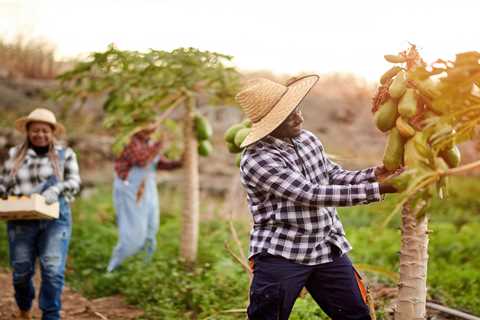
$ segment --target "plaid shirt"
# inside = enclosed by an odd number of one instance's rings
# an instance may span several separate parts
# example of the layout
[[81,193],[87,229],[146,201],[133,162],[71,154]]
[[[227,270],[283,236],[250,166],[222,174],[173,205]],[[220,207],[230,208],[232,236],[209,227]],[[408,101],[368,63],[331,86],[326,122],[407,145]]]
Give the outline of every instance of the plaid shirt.
[[351,249],[335,207],[340,206],[351,206],[380,200],[381,197],[373,168],[357,171],[346,171],[326,157],[322,143],[311,133],[304,130],[299,136],[293,139],[294,146],[274,137],[269,136],[245,149],[241,162],[240,170],[242,183],[247,192],[248,201],[254,224],[250,236],[250,257],[261,252],[266,252],[286,258],[305,265],[315,265],[332,261],[331,243],[345,253]]
[[[9,194],[18,196],[29,195],[34,192],[36,187],[47,180],[50,176],[54,175],[54,169],[47,155],[37,155],[33,149],[27,149],[26,157],[13,178],[10,173],[13,168],[18,147],[14,147],[9,150],[9,155],[4,165],[0,178],[0,188],[4,190],[9,188]],[[79,169],[75,154],[73,150],[69,148],[65,148],[65,156],[63,164],[63,180],[51,187],[59,194],[63,194],[67,201],[72,201],[75,194],[79,191],[81,180],[79,174]],[[62,147],[54,146],[57,154]]]
[[151,161],[153,160],[160,150],[161,142],[159,142],[152,144],[149,143],[149,139],[137,134],[133,136],[127,146],[123,150],[119,157],[115,161],[114,169],[117,175],[120,179],[125,180],[128,176],[130,169],[134,166],[144,167]]

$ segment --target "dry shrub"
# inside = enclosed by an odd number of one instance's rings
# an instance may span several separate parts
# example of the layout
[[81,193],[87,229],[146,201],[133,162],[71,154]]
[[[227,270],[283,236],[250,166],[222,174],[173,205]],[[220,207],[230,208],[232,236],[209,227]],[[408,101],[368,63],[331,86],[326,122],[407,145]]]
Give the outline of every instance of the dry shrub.
[[29,38],[22,35],[18,35],[11,42],[0,38],[0,75],[5,77],[39,79],[52,79],[56,76],[61,64],[55,60],[55,49],[53,45],[47,41],[43,40]]

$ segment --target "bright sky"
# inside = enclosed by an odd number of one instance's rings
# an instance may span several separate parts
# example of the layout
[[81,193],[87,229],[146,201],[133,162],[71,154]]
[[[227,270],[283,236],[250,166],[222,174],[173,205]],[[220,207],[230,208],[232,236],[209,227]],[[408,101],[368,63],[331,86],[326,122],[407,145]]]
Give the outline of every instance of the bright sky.
[[409,42],[415,43],[427,61],[443,58],[452,59],[457,52],[480,50],[480,0],[404,0],[400,1],[378,0],[311,0],[135,0],[0,0],[0,36],[9,37],[20,32],[47,39],[56,45],[59,56],[67,57],[90,51],[103,50],[113,41],[121,49],[144,50],[150,48],[169,50],[182,46],[191,46],[233,55],[235,64],[242,69],[252,70],[259,69],[292,74],[305,71],[324,73],[337,71],[354,73],[371,80],[378,78],[389,66],[383,59],[384,54],[397,52],[407,48]]

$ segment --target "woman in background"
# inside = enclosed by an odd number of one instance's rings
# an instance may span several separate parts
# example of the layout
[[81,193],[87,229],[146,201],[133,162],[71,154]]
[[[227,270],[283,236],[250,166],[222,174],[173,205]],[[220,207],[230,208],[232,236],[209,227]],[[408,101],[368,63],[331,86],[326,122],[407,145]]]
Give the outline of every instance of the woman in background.
[[72,149],[63,147],[56,143],[55,138],[65,132],[64,127],[56,121],[55,115],[47,109],[39,108],[33,111],[26,117],[22,117],[16,121],[16,129],[25,135],[25,141],[21,144],[10,149],[0,177],[0,197],[6,199],[9,195],[18,196],[27,196],[38,192],[44,197],[47,204],[59,202],[60,211],[58,219],[48,220],[25,220],[11,221],[7,222],[10,259],[11,266],[13,270],[13,281],[16,302],[19,308],[18,319],[31,319],[31,309],[35,293],[33,278],[35,271],[35,259],[39,259],[41,275],[41,285],[39,297],[39,306],[42,311],[42,320],[60,320],[61,298],[64,282],[64,274],[71,232],[71,213],[70,204],[80,187],[79,169],[76,156]]

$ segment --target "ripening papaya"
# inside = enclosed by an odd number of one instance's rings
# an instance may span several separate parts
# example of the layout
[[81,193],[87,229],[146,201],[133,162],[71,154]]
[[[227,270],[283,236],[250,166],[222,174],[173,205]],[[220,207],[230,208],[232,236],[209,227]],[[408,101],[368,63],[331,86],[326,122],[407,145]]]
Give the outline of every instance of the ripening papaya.
[[199,141],[197,149],[199,155],[202,156],[206,157],[210,155],[213,149],[213,147],[209,140],[203,140]]
[[408,88],[402,96],[399,101],[398,106],[398,113],[402,116],[406,118],[410,118],[412,117],[416,114],[417,110],[417,101],[415,93],[415,90],[411,88]]
[[378,109],[374,115],[374,120],[375,124],[380,131],[385,132],[391,129],[395,126],[395,122],[397,117],[397,105],[392,99],[388,99],[387,101],[380,105]]
[[240,153],[236,155],[235,160],[235,165],[238,167],[240,167],[241,157],[242,159],[242,154]]
[[245,127],[241,124],[235,124],[228,128],[224,135],[224,138],[225,142],[230,143],[234,143],[234,139],[236,134],[239,130],[244,128]]
[[387,54],[389,55],[384,55],[385,60],[391,63],[402,63],[407,61],[406,57],[401,55],[393,55]]
[[409,140],[405,143],[404,150],[404,163],[405,167],[415,169],[426,170],[430,170],[428,163],[428,159],[423,154],[419,152],[419,148],[417,146],[423,139],[420,132],[417,132],[414,137]]
[[406,89],[407,79],[407,75],[405,71],[401,70],[395,77],[390,85],[389,90],[388,90],[391,97],[397,99],[401,97],[404,93]]
[[419,90],[420,94],[430,99],[436,98],[437,97],[441,94],[439,90],[438,85],[435,81],[430,78],[425,79],[420,81],[416,81],[415,84],[416,88]]
[[449,167],[445,160],[441,157],[435,157],[434,162],[435,168],[436,170],[445,171],[449,169]]
[[401,166],[403,162],[403,158],[404,144],[403,139],[397,129],[393,128],[390,132],[388,136],[387,143],[384,150],[383,163],[386,169],[390,171],[396,170]]
[[441,152],[441,156],[449,166],[449,167],[454,168],[459,166],[461,161],[461,154],[459,148],[456,146]]
[[381,76],[379,81],[380,81],[381,84],[384,84],[391,79],[396,75],[402,70],[402,68],[398,66],[394,66],[388,70]]
[[227,145],[227,149],[228,147],[229,152],[234,154],[238,153],[242,151],[242,149],[238,147],[238,146],[234,144],[236,143],[232,143],[228,142]]
[[205,140],[209,139],[212,136],[213,132],[212,128],[208,121],[206,117],[200,115],[196,115],[194,119],[194,126],[196,134],[196,137],[198,141]]
[[409,124],[407,120],[406,120],[402,117],[398,117],[396,121],[396,127],[399,131],[400,135],[405,138],[408,139],[414,136],[416,132],[414,128]]
[[236,134],[234,140],[235,145],[240,148],[240,147],[242,143],[250,132],[251,129],[249,128],[241,128]]

